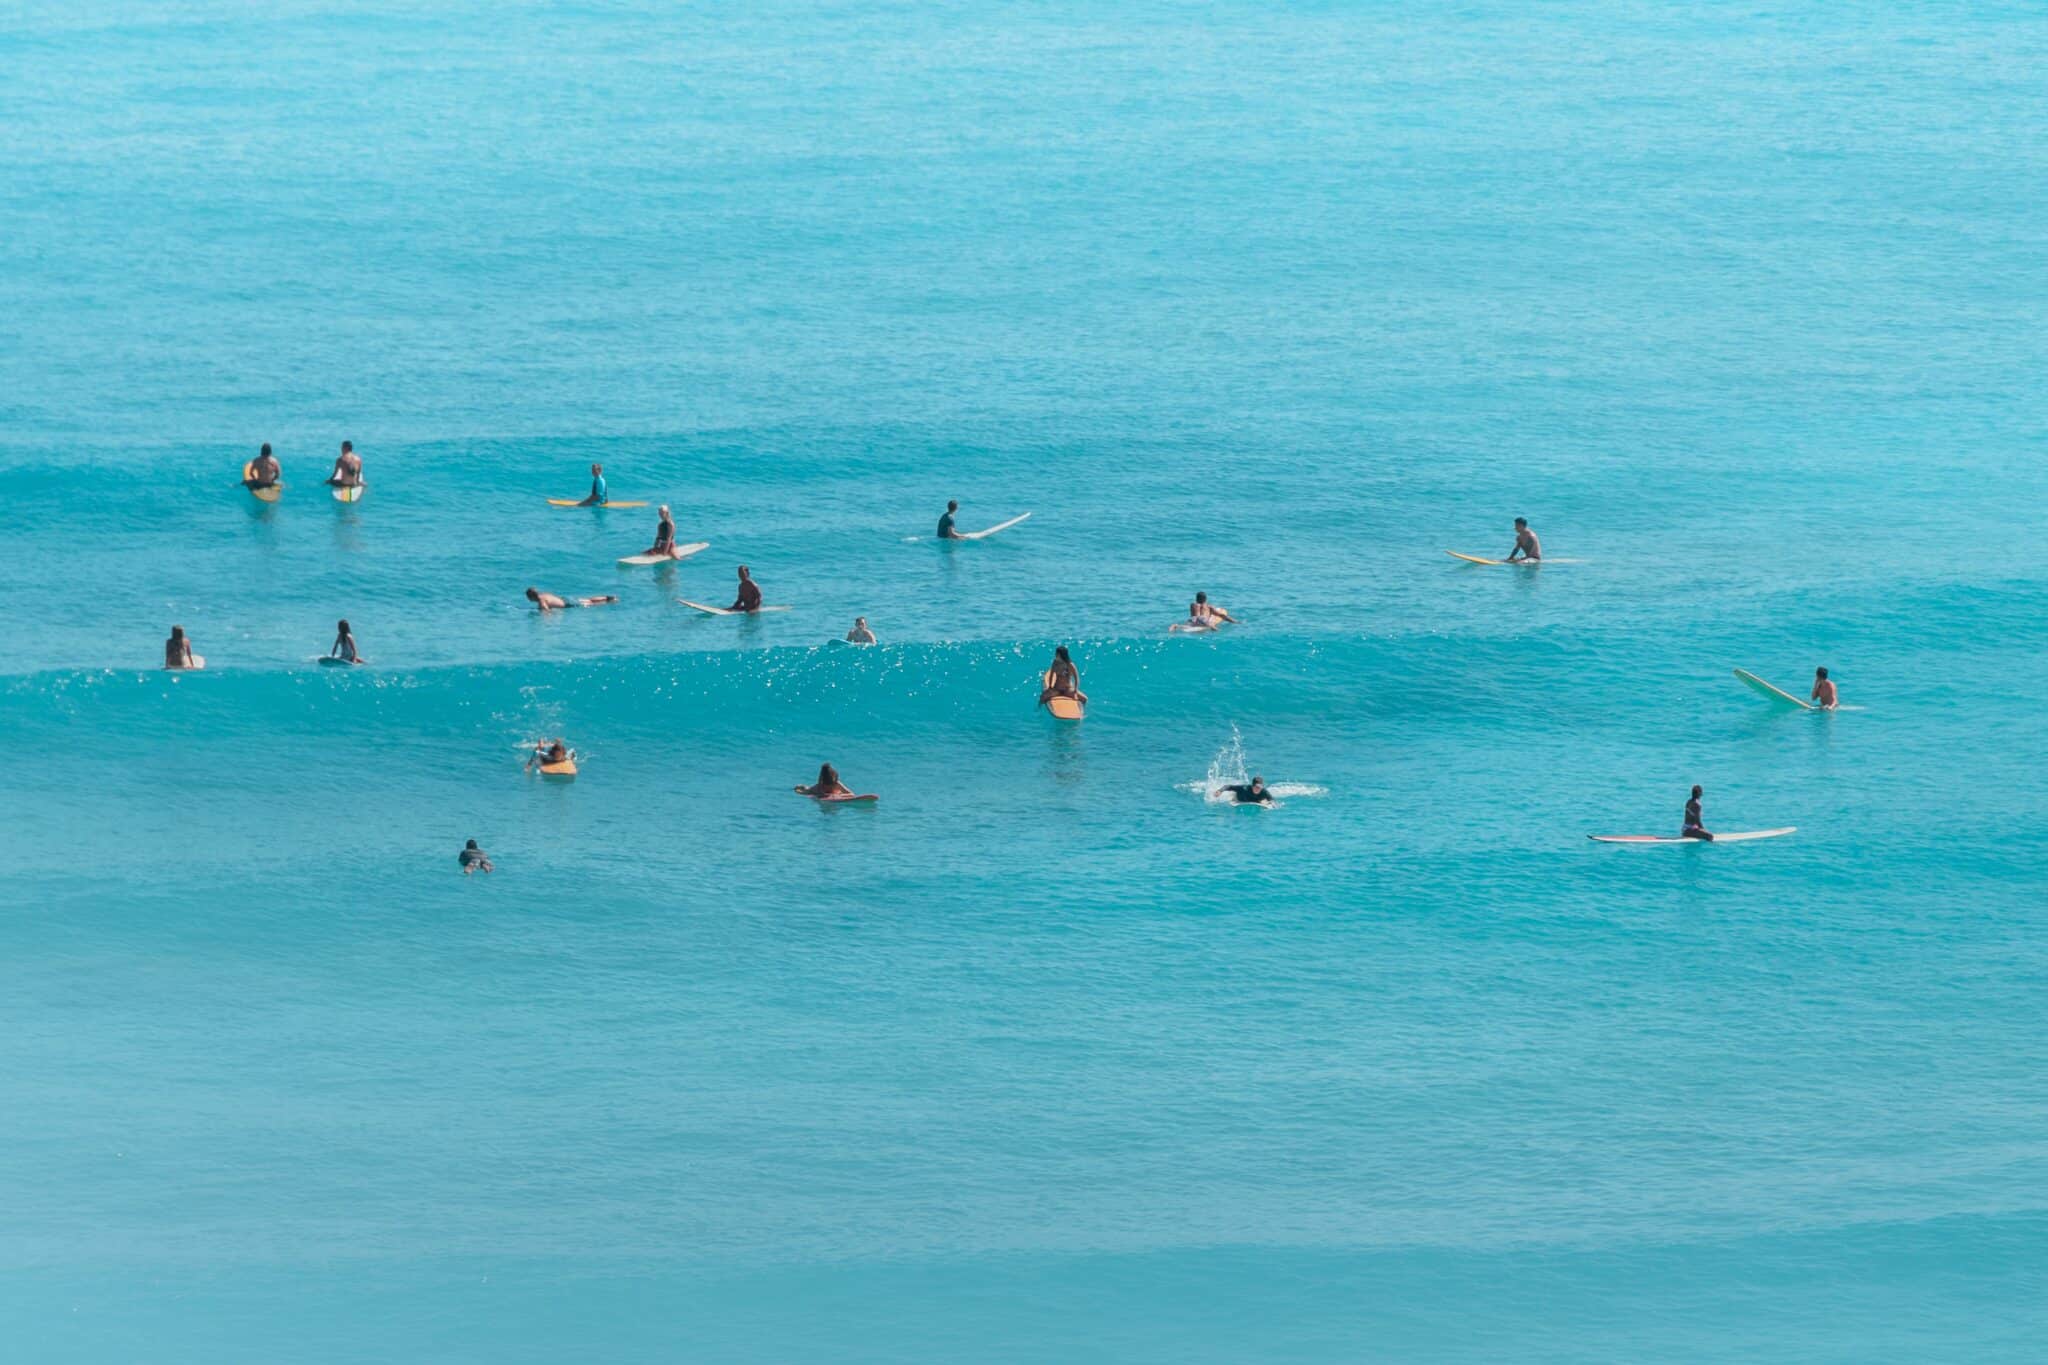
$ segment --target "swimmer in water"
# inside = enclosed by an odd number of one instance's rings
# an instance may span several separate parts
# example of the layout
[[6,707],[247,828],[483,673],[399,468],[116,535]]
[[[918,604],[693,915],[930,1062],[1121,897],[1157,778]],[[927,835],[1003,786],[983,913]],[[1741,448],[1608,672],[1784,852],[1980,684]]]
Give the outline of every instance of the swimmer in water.
[[956,531],[955,519],[959,503],[955,500],[949,500],[946,511],[938,522],[937,537],[943,540],[957,540],[966,538]]
[[534,602],[540,612],[544,614],[550,611],[584,607],[591,607],[615,603],[619,600],[617,596],[610,595],[583,597],[571,600],[555,594],[543,592],[530,586],[524,594],[528,600]]
[[1270,805],[1274,801],[1261,776],[1254,775],[1249,783],[1226,785],[1219,790],[1229,793],[1236,804],[1253,804]]
[[276,487],[281,479],[281,468],[279,462],[273,454],[269,443],[264,443],[257,458],[250,465],[249,476],[243,480],[246,487],[252,490]]
[[1830,678],[1827,667],[1816,668],[1815,680],[1810,697],[1821,710],[1835,710],[1839,704],[1837,688]]
[[1691,794],[1685,808],[1681,838],[1698,840],[1711,842],[1715,837],[1701,824],[1703,788],[1699,785],[1694,785],[1691,789]]
[[1056,648],[1053,662],[1044,677],[1044,685],[1038,703],[1042,705],[1057,697],[1070,697],[1086,706],[1088,698],[1080,689],[1077,669],[1071,660],[1067,647],[1063,645]]
[[189,639],[180,625],[174,625],[165,648],[165,668],[171,670],[189,670],[203,667],[203,663],[194,652]]
[[729,611],[739,613],[750,613],[758,611],[762,605],[762,596],[761,591],[751,578],[748,566],[740,565],[737,570],[739,582],[737,596]]
[[590,468],[592,479],[591,493],[577,505],[581,506],[595,506],[602,505],[608,501],[608,491],[601,464],[593,463]]
[[822,763],[816,782],[810,786],[798,786],[794,789],[797,793],[816,798],[848,797],[854,794],[841,780],[835,768],[829,763]]
[[536,745],[534,752],[529,758],[524,766],[529,772],[538,767],[563,763],[574,759],[574,752],[568,749],[562,739],[557,738],[551,741],[544,741]]
[[669,505],[663,503],[658,509],[659,521],[655,543],[642,553],[647,555],[676,557],[676,530]]
[[479,848],[477,841],[473,838],[466,841],[464,849],[459,852],[459,861],[465,876],[478,872],[489,873],[494,871],[494,867],[487,854]]
[[1536,535],[1528,526],[1526,519],[1517,516],[1514,520],[1516,544],[1507,557],[1507,562],[1517,562],[1518,558],[1530,561],[1540,561],[1542,553],[1540,543]]
[[359,655],[356,643],[353,638],[349,622],[344,619],[337,622],[337,635],[328,657],[339,659],[351,664],[360,664],[364,662]]
[[354,487],[363,485],[363,463],[361,457],[353,452],[352,443],[346,440],[341,443],[341,449],[330,475],[325,481],[329,485],[337,487]]
[[879,643],[877,637],[868,624],[865,617],[856,617],[855,623],[844,638],[848,643],[871,645]]

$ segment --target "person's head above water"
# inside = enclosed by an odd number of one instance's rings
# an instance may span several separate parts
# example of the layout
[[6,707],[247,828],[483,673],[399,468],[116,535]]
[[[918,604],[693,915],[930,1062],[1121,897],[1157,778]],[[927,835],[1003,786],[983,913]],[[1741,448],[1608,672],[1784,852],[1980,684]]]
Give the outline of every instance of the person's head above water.
[[864,629],[867,625],[865,616],[856,616],[855,627]]
[[1256,790],[1263,789],[1264,785],[1263,777],[1259,775],[1254,775],[1251,781],[1251,787]]
[[1826,680],[1829,675],[1827,667],[1816,667],[1816,680]]
[[466,842],[465,848],[472,850],[478,849],[478,843],[474,838],[470,838]]
[[1208,599],[1205,591],[1198,591],[1195,595],[1195,602],[1198,604],[1206,604]]
[[540,595],[537,589],[533,587],[528,587],[524,594],[527,599],[538,603]]
[[1066,646],[1062,645],[1055,648],[1055,659],[1062,662],[1070,662],[1070,658],[1068,650]]
[[1698,799],[1703,796],[1703,787],[1696,784],[1691,789],[1691,798]]
[[739,578],[743,580],[750,578],[750,572],[749,567],[743,564],[738,566],[737,573]]
[[172,625],[171,632],[170,638],[174,642],[184,639],[184,632],[181,625]]
[[351,633],[351,628],[349,622],[345,619],[340,619],[337,624],[337,632],[344,635]]
[[1524,517],[1515,517],[1514,524],[1517,529],[1526,529],[1528,523]]
[[603,468],[601,464],[597,463],[593,463],[590,468],[593,476],[601,476]]
[[260,452],[260,457],[270,457],[272,453],[272,449],[270,444],[266,442],[262,444]]
[[341,451],[345,454],[352,453],[352,443],[345,439],[341,444]]
[[957,500],[949,500],[947,507],[947,512],[956,512],[959,505]]
[[839,781],[839,775],[832,764],[828,762],[821,764],[817,781],[819,786],[830,786],[837,785]]

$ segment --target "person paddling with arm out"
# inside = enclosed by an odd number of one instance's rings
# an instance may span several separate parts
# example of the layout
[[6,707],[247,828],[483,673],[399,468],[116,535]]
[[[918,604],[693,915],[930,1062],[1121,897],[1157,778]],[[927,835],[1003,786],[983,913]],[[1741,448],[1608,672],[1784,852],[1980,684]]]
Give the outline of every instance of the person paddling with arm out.
[[1537,536],[1529,527],[1525,518],[1517,517],[1514,521],[1516,542],[1514,549],[1509,552],[1506,562],[1513,563],[1523,561],[1536,562],[1541,560],[1542,554],[1540,543]]
[[1817,667],[1810,698],[1821,710],[1834,710],[1839,706],[1839,700],[1836,686],[1830,678],[1827,667]]
[[822,764],[816,782],[810,786],[797,786],[794,791],[807,796],[823,799],[849,797],[855,794],[842,781],[834,766],[828,762]]
[[541,613],[580,607],[584,608],[615,603],[620,599],[615,595],[591,596],[571,600],[558,595],[541,591],[530,586],[524,594],[528,600],[533,602]]

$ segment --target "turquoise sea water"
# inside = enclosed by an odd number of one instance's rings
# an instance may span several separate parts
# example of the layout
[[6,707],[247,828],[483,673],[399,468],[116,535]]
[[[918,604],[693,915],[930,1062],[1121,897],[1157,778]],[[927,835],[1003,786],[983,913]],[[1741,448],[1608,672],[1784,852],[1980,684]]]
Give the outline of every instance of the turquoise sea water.
[[[2048,816],[2048,574],[2032,534],[2047,501],[2048,25],[2037,7],[1010,6],[28,3],[0,12],[0,729],[15,760],[0,799],[0,1338],[33,1361],[2034,1360],[2048,1322],[2048,894],[2031,834]],[[712,550],[670,570],[618,568],[652,537],[652,511],[564,511],[593,461]],[[1800,827],[1791,839],[1725,848],[1601,849],[1587,832],[1672,832],[1693,781],[1718,828]],[[1304,789],[1268,812],[1209,806],[1195,789],[1241,751],[1246,768]],[[1075,728],[1034,711],[1035,674],[1067,642],[1095,704]],[[1741,666],[1799,691],[1824,663],[1858,712],[1773,709],[1730,677]],[[1458,565],[1441,551],[1505,552],[1520,513],[1562,562],[1523,572]],[[707,619],[673,599],[723,601],[743,560],[788,614]],[[523,778],[522,745],[561,732],[584,756],[572,786]],[[877,808],[820,809],[788,793],[829,758]],[[317,486],[341,438],[365,454],[370,496],[343,508]],[[1248,621],[1220,638],[1164,634],[1197,587]],[[234,482],[260,441],[275,443],[290,487],[266,508]],[[1034,517],[973,547],[928,538],[948,496],[969,526]],[[176,621],[212,666],[178,678],[152,669]],[[623,602],[539,620],[526,585]],[[345,615],[373,668],[314,668]],[[467,836],[498,860],[490,878],[455,872]],[[829,645],[862,612],[884,646]]]

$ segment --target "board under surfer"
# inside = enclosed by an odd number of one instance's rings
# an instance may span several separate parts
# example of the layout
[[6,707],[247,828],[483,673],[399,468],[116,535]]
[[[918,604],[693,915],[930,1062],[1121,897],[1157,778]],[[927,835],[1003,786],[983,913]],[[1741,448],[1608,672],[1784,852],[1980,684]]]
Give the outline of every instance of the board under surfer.
[[344,440],[331,473],[324,483],[336,487],[357,487],[363,485],[363,463],[361,457],[354,452],[350,441]]
[[1089,698],[1080,689],[1077,669],[1070,657],[1067,646],[1056,646],[1053,662],[1044,675],[1044,685],[1038,703],[1043,705],[1057,697],[1067,697],[1086,705]]
[[351,664],[360,664],[364,662],[361,658],[348,621],[344,619],[337,621],[337,634],[327,657]]
[[736,613],[751,613],[759,611],[762,605],[762,593],[758,586],[751,578],[749,567],[743,564],[736,569],[739,581],[736,599],[728,611]]
[[276,487],[281,479],[281,465],[273,454],[270,443],[263,443],[257,458],[248,465],[248,476],[242,481],[247,489],[254,490]]
[[472,838],[466,841],[466,846],[459,852],[459,860],[464,876],[471,875],[477,872],[490,873],[494,871],[494,866],[486,853],[480,849],[476,840]]
[[590,596],[570,599],[530,587],[525,590],[525,597],[534,603],[541,613],[580,607],[591,607],[615,603],[620,599],[615,595]]
[[809,786],[797,786],[794,790],[800,794],[821,799],[850,797],[855,794],[844,784],[833,765],[828,762],[821,765],[816,782]]
[[1703,787],[1696,784],[1691,789],[1690,797],[1685,806],[1681,835],[1682,839],[1694,839],[1711,842],[1715,837],[1702,826],[1702,807]]
[[1265,785],[1261,776],[1254,775],[1249,783],[1227,785],[1221,788],[1222,792],[1228,793],[1236,804],[1254,804],[1269,805],[1273,803],[1272,795]]
[[1515,535],[1515,545],[1506,558],[1506,562],[1513,563],[1519,560],[1540,561],[1542,555],[1540,543],[1537,536],[1529,527],[1525,518],[1518,517],[1514,519]]
[[1822,710],[1832,710],[1838,708],[1839,700],[1836,685],[1830,678],[1828,668],[1818,666],[1810,698]]
[[592,478],[591,493],[578,506],[599,506],[608,501],[608,491],[601,464],[593,463],[590,467]]

